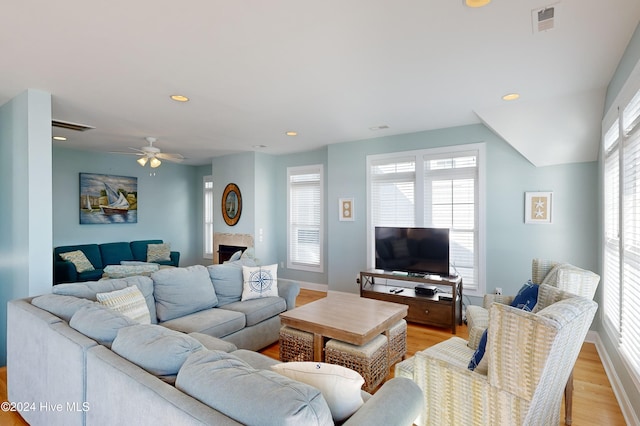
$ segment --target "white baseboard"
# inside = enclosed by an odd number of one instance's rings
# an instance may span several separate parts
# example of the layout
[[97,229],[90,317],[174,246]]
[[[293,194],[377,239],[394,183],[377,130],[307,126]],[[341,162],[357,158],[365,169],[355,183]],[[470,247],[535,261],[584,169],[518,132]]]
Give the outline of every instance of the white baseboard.
[[639,426],[640,422],[626,393],[623,386],[603,343],[598,332],[596,331],[589,331],[585,340],[587,342],[595,344],[599,356],[601,360],[606,374],[608,378],[615,396],[621,409],[622,413],[627,425]]
[[306,289],[316,291],[324,292],[328,292],[328,285],[326,284],[320,284],[295,280],[288,279],[278,278],[278,280],[293,282],[297,283],[300,287]]

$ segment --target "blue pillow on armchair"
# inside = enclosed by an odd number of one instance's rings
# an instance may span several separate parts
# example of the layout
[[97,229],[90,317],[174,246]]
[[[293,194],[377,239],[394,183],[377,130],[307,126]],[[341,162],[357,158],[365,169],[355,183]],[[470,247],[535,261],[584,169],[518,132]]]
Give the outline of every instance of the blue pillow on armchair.
[[468,366],[468,370],[474,371],[482,359],[485,353],[487,340],[487,333],[488,329],[485,329],[482,335],[477,348],[472,357]]
[[525,310],[531,312],[537,303],[539,285],[529,281],[524,284],[515,297],[513,301],[510,306]]

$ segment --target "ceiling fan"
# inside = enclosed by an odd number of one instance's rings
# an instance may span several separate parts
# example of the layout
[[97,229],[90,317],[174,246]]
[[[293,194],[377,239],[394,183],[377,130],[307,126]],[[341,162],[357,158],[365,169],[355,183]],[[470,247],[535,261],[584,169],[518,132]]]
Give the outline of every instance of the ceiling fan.
[[161,159],[170,161],[180,163],[185,159],[181,154],[173,153],[162,153],[160,149],[152,145],[157,139],[153,137],[146,137],[147,142],[149,142],[149,146],[144,146],[139,149],[138,148],[128,147],[132,150],[137,151],[136,155],[141,157],[136,161],[143,167],[149,162],[151,168],[158,168],[161,164]]

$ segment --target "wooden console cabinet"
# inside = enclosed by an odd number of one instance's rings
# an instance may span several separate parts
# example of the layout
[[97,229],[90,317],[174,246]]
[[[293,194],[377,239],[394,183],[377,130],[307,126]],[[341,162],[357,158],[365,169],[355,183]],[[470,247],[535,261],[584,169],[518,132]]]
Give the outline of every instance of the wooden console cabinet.
[[[423,276],[407,275],[378,270],[360,271],[360,296],[369,298],[408,305],[408,314],[405,320],[428,325],[451,328],[452,334],[456,334],[456,325],[462,325],[462,280],[460,276],[451,278],[442,278],[434,276]],[[416,295],[414,288],[418,283],[437,287],[441,290],[433,296]],[[451,300],[445,300],[441,297],[448,293]],[[390,291],[394,289],[403,289],[399,294]]]

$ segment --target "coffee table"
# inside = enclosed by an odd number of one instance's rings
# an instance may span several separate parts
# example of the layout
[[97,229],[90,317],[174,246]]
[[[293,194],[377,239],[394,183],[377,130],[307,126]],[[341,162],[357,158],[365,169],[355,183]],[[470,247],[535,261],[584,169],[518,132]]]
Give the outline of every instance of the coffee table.
[[334,293],[330,292],[326,297],[280,314],[281,323],[292,328],[313,333],[313,351],[314,361],[319,362],[323,360],[323,351],[325,339],[331,338],[356,345],[362,345],[370,341],[379,334],[388,334],[391,327],[406,316],[408,312],[408,306],[401,304],[365,298],[347,293]]

